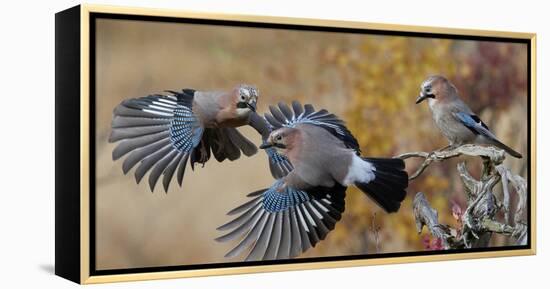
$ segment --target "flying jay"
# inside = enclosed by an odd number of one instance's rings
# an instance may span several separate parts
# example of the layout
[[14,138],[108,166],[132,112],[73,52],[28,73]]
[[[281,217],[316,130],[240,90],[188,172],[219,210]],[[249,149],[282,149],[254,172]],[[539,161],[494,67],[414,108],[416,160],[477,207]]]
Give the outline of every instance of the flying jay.
[[192,89],[184,89],[180,92],[169,91],[165,94],[157,94],[144,97],[124,100],[114,109],[109,142],[118,142],[112,153],[112,159],[116,160],[126,155],[122,167],[125,174],[139,163],[135,173],[136,182],[139,183],[146,173],[150,171],[148,181],[152,192],[159,178],[163,175],[163,187],[167,192],[171,180],[177,169],[177,180],[181,187],[188,159],[193,170],[195,163],[205,164],[213,154],[218,163],[228,159],[232,161],[238,159],[242,153],[248,157],[257,153],[257,147],[240,133],[236,128],[248,124],[255,112],[259,92],[255,86],[241,84],[229,91],[196,91]]
[[447,148],[451,147],[453,148],[465,144],[486,144],[495,146],[504,150],[513,157],[522,158],[522,155],[498,140],[483,121],[460,99],[457,89],[449,80],[444,77],[439,75],[435,75],[427,78],[421,85],[420,95],[416,99],[417,104],[427,99],[435,123],[442,133],[448,140],[450,144]]
[[227,215],[238,215],[233,219],[217,229],[228,232],[215,240],[222,242],[238,239],[239,243],[225,257],[234,257],[246,252],[246,260],[262,260],[291,258],[299,255],[323,240],[340,219],[345,207],[345,193],[348,186],[355,185],[387,212],[396,212],[405,197],[408,178],[403,161],[399,159],[362,157],[358,142],[341,120],[324,109],[317,111],[309,103],[304,106],[295,101],[290,109],[287,105],[280,103],[278,107],[270,106],[270,114],[266,113],[264,119],[268,129],[262,133],[264,141],[260,147],[266,150],[270,159],[270,168],[276,168],[278,174],[273,174],[276,179],[272,186],[249,194],[252,199],[231,211]]

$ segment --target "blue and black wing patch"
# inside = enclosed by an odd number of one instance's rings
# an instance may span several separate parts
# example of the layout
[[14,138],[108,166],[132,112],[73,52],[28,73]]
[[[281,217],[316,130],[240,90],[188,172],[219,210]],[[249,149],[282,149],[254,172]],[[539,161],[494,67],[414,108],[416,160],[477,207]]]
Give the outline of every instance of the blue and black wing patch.
[[462,112],[457,112],[453,114],[458,121],[459,121],[474,134],[483,136],[489,143],[494,145],[504,150],[512,156],[518,158],[522,158],[521,154],[498,140],[495,135],[491,132],[487,126],[478,116],[474,114],[470,114]]
[[293,167],[291,163],[284,155],[280,154],[273,148],[268,148],[265,150],[268,156],[269,160],[270,171],[271,171],[273,177],[277,179],[283,178],[285,176],[293,170]]
[[[280,154],[273,148],[265,149],[268,157],[271,175],[276,179],[282,178],[292,171],[293,167],[289,160],[284,156]],[[249,121],[249,125],[253,127],[262,137],[262,141],[266,141],[270,135],[271,131],[275,129],[266,119],[255,113],[251,115]]]
[[465,126],[473,133],[476,135],[480,135],[480,134],[489,138],[496,138],[492,132],[491,133],[487,126],[478,116],[474,114],[470,114],[462,112],[457,112],[459,113],[454,113],[455,117]]
[[161,175],[163,176],[163,187],[167,192],[171,180],[176,171],[178,183],[182,184],[185,169],[187,162],[201,141],[204,130],[192,111],[192,106],[194,94],[194,90],[186,89],[181,92],[170,91],[170,95],[151,95],[146,97],[124,100],[113,111],[112,129],[109,142],[119,142],[112,154],[114,161],[126,155],[122,167],[125,174],[139,163],[135,171],[136,182],[139,183],[147,172],[149,172],[149,185],[152,191]]
[[246,261],[261,260],[286,259],[295,257],[315,246],[319,241],[324,239],[340,219],[345,207],[345,187],[338,185],[332,188],[317,188],[304,191],[286,187],[280,192],[276,190],[282,185],[283,180],[278,180],[269,188],[248,194],[253,199],[230,211],[227,215],[239,215],[217,229],[229,232],[215,240],[221,242],[240,240],[234,248],[226,254],[226,257],[234,257],[246,252]]

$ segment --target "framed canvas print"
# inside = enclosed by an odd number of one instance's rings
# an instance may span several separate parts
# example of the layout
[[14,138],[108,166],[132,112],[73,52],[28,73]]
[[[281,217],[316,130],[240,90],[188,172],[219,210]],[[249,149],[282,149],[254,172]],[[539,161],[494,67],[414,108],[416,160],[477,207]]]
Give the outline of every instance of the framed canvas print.
[[224,15],[164,10],[81,5],[56,13],[56,274],[79,283],[90,283],[413,262],[535,254],[535,34],[240,15]]

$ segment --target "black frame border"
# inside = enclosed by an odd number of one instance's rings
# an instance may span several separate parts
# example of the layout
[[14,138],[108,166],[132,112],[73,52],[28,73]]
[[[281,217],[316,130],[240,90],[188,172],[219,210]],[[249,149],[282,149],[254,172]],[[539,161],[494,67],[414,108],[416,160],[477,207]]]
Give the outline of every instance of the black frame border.
[[81,142],[80,138],[81,130],[80,122],[81,86],[81,65],[80,61],[81,45],[81,21],[80,6],[76,6],[55,14],[55,270],[55,274],[80,284],[81,254],[81,211],[80,202],[82,197],[80,189],[80,173],[81,165],[80,154]]

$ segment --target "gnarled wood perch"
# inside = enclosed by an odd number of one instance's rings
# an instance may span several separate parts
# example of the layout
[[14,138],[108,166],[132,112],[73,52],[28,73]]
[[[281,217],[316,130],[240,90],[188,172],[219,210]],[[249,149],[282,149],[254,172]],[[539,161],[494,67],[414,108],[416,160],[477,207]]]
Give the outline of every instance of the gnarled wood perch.
[[[527,202],[527,183],[521,176],[513,174],[509,169],[502,164],[505,158],[505,152],[496,148],[473,145],[464,145],[452,149],[429,152],[413,152],[400,155],[396,158],[406,159],[415,157],[425,159],[415,172],[410,176],[410,180],[419,177],[430,164],[463,155],[481,157],[483,161],[481,176],[479,180],[471,176],[466,167],[465,162],[460,162],[457,166],[457,171],[463,183],[468,205],[461,218],[462,227],[459,233],[453,233],[448,225],[439,224],[437,211],[431,207],[422,191],[417,193],[413,202],[413,210],[419,234],[425,225],[432,235],[442,241],[443,248],[448,249],[479,247],[487,247],[493,233],[513,236],[517,245],[525,245],[527,241],[528,230],[524,215]],[[510,184],[518,197],[514,219],[510,221]],[[492,190],[499,181],[502,185],[503,193],[503,200],[498,201]],[[496,215],[502,209],[504,213],[504,222],[496,221]]]

